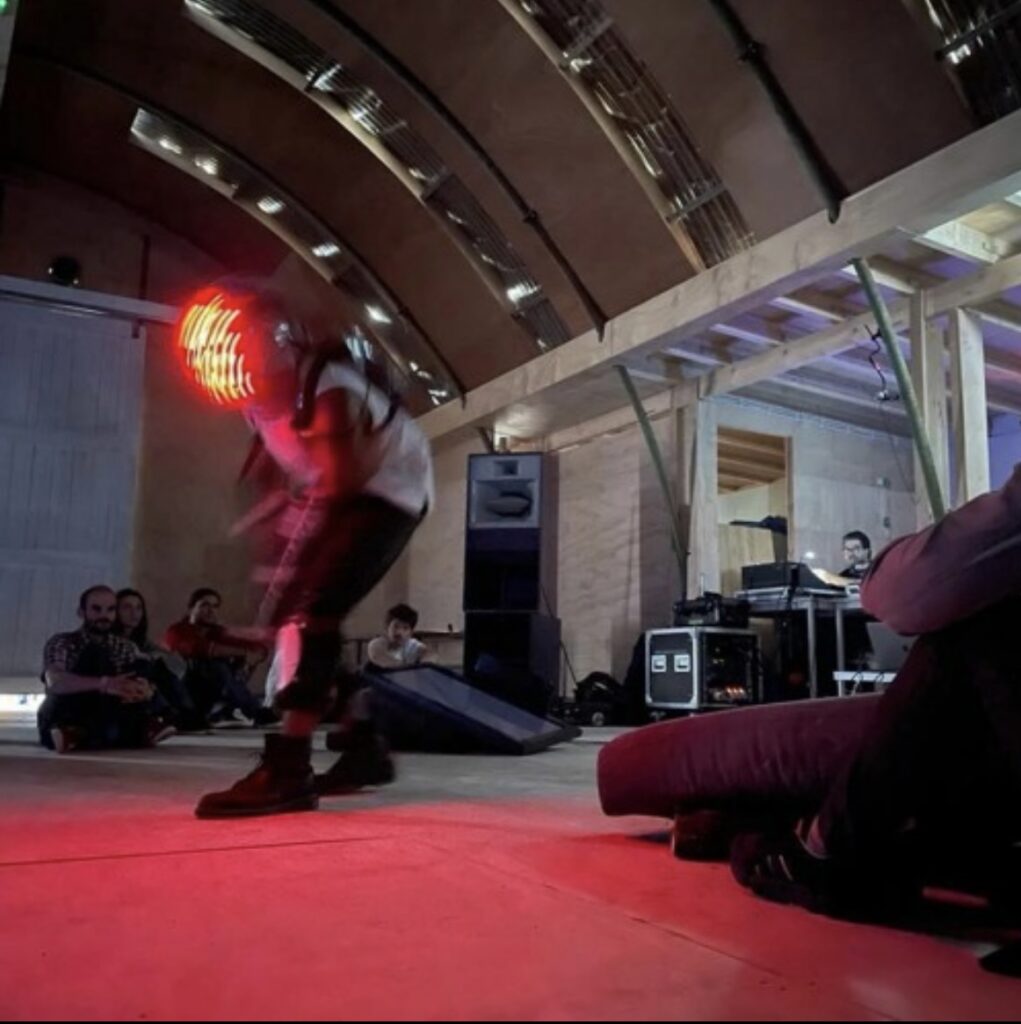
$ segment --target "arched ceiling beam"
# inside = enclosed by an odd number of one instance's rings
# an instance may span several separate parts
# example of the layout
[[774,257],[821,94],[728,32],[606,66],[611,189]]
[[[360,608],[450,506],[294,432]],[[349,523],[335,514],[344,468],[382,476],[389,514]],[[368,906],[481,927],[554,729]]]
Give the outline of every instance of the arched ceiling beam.
[[553,65],[590,114],[649,199],[692,268],[698,273],[751,245],[753,238],[730,194],[709,162],[700,154],[687,126],[643,64],[633,54],[598,0],[498,0],[501,5]]
[[16,48],[18,56],[49,64],[114,91],[138,106],[131,128],[131,141],[222,195],[279,238],[313,270],[350,299],[361,327],[375,341],[404,376],[426,391],[432,404],[439,405],[456,395],[463,400],[464,388],[452,367],[409,310],[375,272],[366,259],[279,182],[248,159],[188,119],[98,71],[27,48]]
[[434,91],[376,37],[349,14],[327,0],[305,0],[339,26],[363,49],[386,67],[457,136],[487,170],[516,209],[523,223],[533,230],[572,285],[593,323],[600,332],[609,318],[545,226],[538,211],[533,208],[498,163],[478,139]]
[[570,339],[569,331],[538,282],[503,233],[467,186],[450,170],[431,144],[398,115],[375,90],[355,77],[349,69],[290,24],[248,0],[183,0],[186,13],[201,28],[268,70],[316,104],[372,154],[436,220],[503,309],[533,338],[540,353]]

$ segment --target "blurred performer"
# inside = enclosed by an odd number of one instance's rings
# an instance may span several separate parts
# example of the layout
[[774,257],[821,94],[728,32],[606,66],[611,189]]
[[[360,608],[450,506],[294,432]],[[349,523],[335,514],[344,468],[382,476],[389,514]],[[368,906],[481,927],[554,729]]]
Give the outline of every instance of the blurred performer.
[[[189,374],[216,403],[242,410],[254,431],[261,454],[286,482],[268,494],[242,524],[267,536],[268,557],[256,571],[255,580],[267,586],[258,620],[275,631],[281,683],[275,702],[283,717],[281,734],[266,734],[264,751],[257,767],[227,790],[204,795],[195,811],[202,818],[260,815],[317,808],[319,796],[392,781],[395,771],[384,739],[372,719],[367,692],[339,668],[341,625],[347,614],[383,576],[407,544],[434,499],[429,444],[380,371],[369,361],[357,362],[342,342],[314,337],[289,311],[285,300],[260,282],[240,279],[206,289],[186,309],[177,330],[178,345]],[[310,765],[311,735],[332,702],[333,689],[346,709],[348,728],[342,736],[327,737],[327,746],[344,751],[332,768],[316,778]]]

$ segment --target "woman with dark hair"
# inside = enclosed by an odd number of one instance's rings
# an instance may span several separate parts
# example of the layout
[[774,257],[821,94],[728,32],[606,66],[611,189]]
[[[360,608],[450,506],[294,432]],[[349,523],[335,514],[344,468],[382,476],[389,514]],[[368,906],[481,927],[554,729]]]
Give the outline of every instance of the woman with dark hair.
[[123,588],[116,593],[116,615],[115,632],[134,643],[145,663],[140,674],[154,684],[173,713],[178,731],[201,731],[209,727],[208,721],[197,709],[184,683],[187,666],[185,660],[178,655],[158,645],[150,639],[147,608],[144,596],[134,588]]
[[148,619],[147,606],[143,595],[137,590],[130,588],[123,588],[116,593],[116,623],[115,628],[118,634],[130,640],[144,653],[150,653],[149,648],[154,647],[148,637]]

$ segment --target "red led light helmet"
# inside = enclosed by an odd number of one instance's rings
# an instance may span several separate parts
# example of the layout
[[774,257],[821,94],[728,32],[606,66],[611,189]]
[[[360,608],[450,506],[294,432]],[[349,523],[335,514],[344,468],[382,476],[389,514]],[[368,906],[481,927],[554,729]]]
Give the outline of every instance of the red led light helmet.
[[283,299],[262,284],[244,279],[227,279],[203,289],[185,305],[175,331],[175,345],[187,374],[212,401],[225,408],[241,408],[251,405],[276,405],[279,400],[290,401],[293,395],[293,381],[298,354],[310,344],[307,331],[288,311]]

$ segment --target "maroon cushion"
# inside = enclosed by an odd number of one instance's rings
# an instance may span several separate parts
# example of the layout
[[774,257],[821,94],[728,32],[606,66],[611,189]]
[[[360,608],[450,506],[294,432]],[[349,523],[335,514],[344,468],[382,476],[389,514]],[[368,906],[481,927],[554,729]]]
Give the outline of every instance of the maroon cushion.
[[834,775],[868,728],[880,698],[877,694],[758,706],[691,716],[645,727],[616,738],[601,750],[598,761],[598,787],[603,811],[610,815],[638,814],[671,817],[679,811],[724,807],[753,807],[769,804],[814,804],[821,799]]

